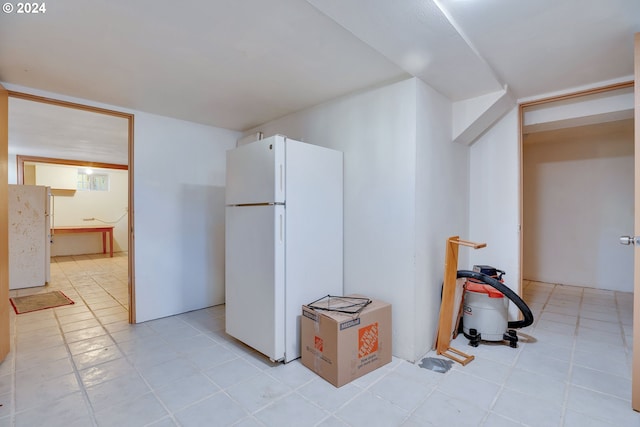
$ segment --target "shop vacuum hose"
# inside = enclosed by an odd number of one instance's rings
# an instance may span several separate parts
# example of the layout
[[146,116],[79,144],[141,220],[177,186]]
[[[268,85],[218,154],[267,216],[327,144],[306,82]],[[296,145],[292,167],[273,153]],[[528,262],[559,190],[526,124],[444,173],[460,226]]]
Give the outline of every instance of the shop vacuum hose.
[[457,270],[457,278],[471,278],[480,281],[493,287],[502,293],[511,301],[516,305],[523,315],[523,320],[508,322],[508,328],[513,329],[517,329],[526,327],[532,324],[534,320],[532,312],[523,300],[507,286],[502,283],[498,280],[485,274],[473,271],[465,270]]

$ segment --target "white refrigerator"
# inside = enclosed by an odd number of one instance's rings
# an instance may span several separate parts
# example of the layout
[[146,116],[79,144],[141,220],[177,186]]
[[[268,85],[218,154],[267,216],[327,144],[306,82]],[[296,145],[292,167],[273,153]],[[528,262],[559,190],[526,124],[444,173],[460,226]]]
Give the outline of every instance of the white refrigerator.
[[43,286],[50,280],[50,218],[50,188],[45,186],[25,185],[9,185],[8,191],[9,225],[9,289],[16,289]]
[[338,151],[289,139],[283,136],[275,135],[228,151],[226,175],[225,295],[226,307],[226,332],[274,360],[288,362],[300,357],[300,324],[301,306],[326,295],[343,295],[343,154]]

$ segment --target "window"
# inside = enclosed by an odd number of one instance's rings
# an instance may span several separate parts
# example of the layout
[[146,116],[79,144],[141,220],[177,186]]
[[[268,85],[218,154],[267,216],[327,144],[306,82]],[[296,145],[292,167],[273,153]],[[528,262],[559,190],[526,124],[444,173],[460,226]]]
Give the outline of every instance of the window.
[[109,191],[109,175],[102,173],[94,173],[90,170],[78,170],[77,189],[79,191]]

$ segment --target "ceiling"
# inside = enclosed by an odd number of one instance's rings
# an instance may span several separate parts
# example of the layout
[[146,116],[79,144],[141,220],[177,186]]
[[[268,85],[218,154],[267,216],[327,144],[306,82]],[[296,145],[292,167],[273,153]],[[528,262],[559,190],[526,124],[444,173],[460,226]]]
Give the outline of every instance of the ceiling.
[[121,165],[128,165],[128,120],[124,118],[77,109],[11,97],[9,101],[9,154],[73,160],[83,160]]
[[168,2],[149,0],[59,0],[47,4],[46,13],[35,15],[0,14],[0,81],[8,83],[234,130],[245,130],[285,115],[354,92],[416,76],[452,100],[471,98],[508,87],[517,99],[610,80],[627,78],[633,74],[633,32],[640,32],[640,0],[592,1],[586,8],[584,0],[545,0],[525,1],[503,0],[227,0]]

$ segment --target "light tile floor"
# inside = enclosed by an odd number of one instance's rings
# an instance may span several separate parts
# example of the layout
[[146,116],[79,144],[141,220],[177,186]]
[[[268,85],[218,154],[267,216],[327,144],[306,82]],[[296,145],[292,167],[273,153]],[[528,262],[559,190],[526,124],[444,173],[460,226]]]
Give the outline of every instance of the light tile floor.
[[[477,357],[465,367],[456,364],[446,373],[437,373],[399,359],[337,390],[296,361],[286,365],[275,364],[224,334],[224,306],[219,306],[136,325],[128,325],[126,307],[126,255],[111,259],[100,256],[57,258],[52,266],[52,288],[61,289],[76,301],[75,305],[11,317],[13,349],[0,368],[0,426],[225,426],[428,426],[640,426],[640,415],[630,409],[630,375],[632,315],[632,294],[530,282],[525,282],[525,296],[536,318],[535,324],[519,332],[521,343],[516,350],[504,345],[482,344],[477,348],[468,347],[465,337],[459,336],[452,346]],[[32,291],[12,292],[12,296]]]

